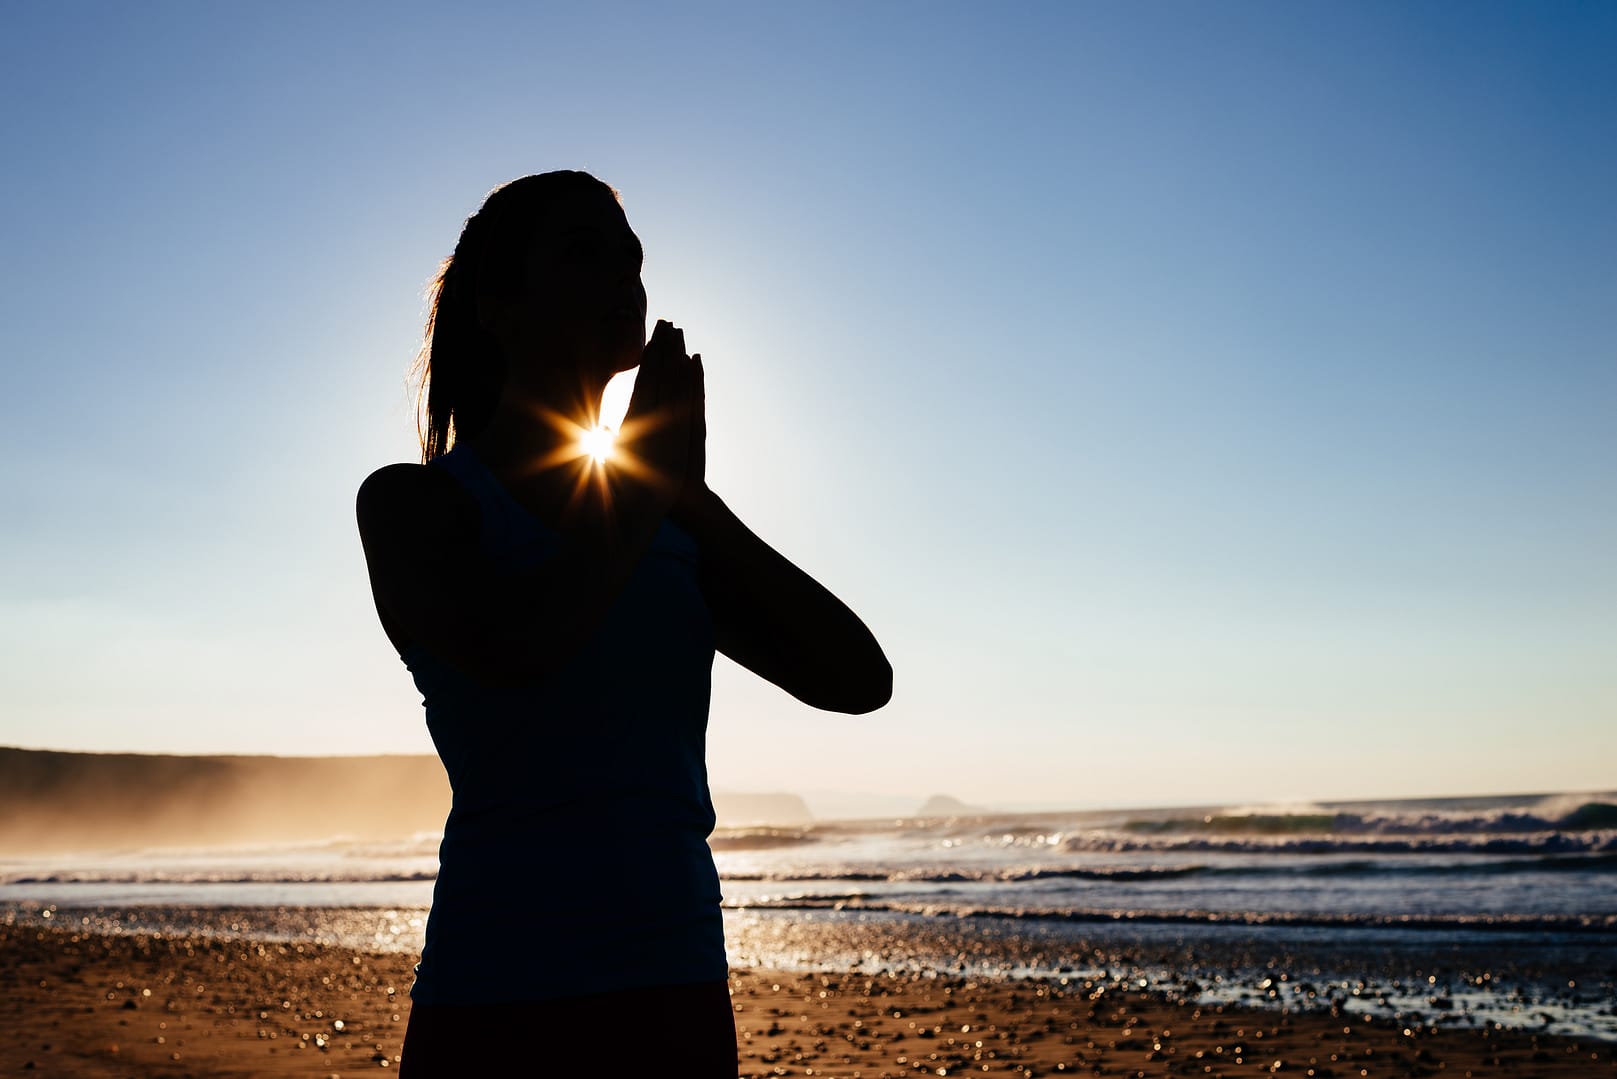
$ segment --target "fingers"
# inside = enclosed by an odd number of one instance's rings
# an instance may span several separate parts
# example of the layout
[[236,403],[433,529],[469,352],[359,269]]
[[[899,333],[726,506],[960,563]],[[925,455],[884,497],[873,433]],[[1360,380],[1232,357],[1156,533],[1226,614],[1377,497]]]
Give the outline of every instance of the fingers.
[[670,447],[670,478],[679,487],[683,487],[694,454],[698,453],[701,445],[697,432],[703,423],[699,361],[687,354],[683,330],[670,324],[665,340],[669,378],[666,384],[669,408],[670,438],[674,445]]
[[671,388],[668,342],[672,325],[659,319],[642,354],[642,361],[637,372],[629,412],[635,415],[652,415],[659,411],[666,399]]
[[692,405],[686,472],[685,491],[693,496],[699,494],[705,487],[706,456],[705,373],[700,353],[692,357],[691,399]]
[[625,447],[646,467],[642,477],[667,490],[677,491],[683,482],[691,453],[699,449],[700,443],[693,446],[692,428],[702,424],[695,362],[685,354],[684,332],[666,320],[657,321],[642,356],[622,433],[630,440]]
[[684,421],[687,425],[688,439],[693,452],[699,451],[705,437],[705,379],[700,356],[683,356],[683,332],[678,332],[678,341],[683,359],[679,361],[680,377],[675,384],[680,387],[677,392],[685,404]]
[[691,397],[693,405],[693,437],[699,440],[705,438],[705,372],[700,354],[696,354],[691,357]]
[[683,330],[664,320],[658,320],[643,352],[627,417],[647,421],[653,429],[673,426],[680,431],[680,441],[685,441],[683,424],[690,424],[700,428],[704,423],[705,396],[700,358],[687,356]]
[[683,330],[664,320],[658,320],[643,352],[641,366],[636,375],[635,391],[631,401],[631,412],[648,415],[662,411],[690,392],[693,364],[687,353]]

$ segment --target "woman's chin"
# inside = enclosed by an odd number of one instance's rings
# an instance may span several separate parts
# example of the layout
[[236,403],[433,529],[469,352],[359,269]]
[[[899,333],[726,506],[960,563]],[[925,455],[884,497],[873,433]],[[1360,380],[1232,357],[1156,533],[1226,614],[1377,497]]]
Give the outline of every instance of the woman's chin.
[[611,373],[616,374],[639,366],[643,357],[645,345],[645,337],[643,331],[639,334],[627,334],[615,335],[615,340],[609,341],[607,351]]

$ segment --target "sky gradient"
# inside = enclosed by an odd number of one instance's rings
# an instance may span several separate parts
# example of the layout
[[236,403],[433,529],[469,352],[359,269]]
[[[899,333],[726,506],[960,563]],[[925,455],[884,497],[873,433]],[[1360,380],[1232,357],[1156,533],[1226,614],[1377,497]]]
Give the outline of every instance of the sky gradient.
[[528,172],[583,167],[617,187],[646,248],[650,316],[676,320],[708,369],[710,483],[755,530],[845,598],[876,631],[896,668],[893,704],[866,718],[817,714],[720,659],[708,750],[715,788],[892,794],[901,804],[940,790],[987,805],[1239,802],[1617,787],[1617,6],[1606,4],[1252,4],[848,5],[562,8],[486,5],[472,16],[412,5],[29,5],[8,9],[0,50],[2,168],[0,299],[10,417],[0,462],[0,744],[110,751],[283,753],[431,752],[417,694],[375,622],[353,519],[353,491],[372,468],[416,455],[407,371],[419,341],[426,282],[490,187]]

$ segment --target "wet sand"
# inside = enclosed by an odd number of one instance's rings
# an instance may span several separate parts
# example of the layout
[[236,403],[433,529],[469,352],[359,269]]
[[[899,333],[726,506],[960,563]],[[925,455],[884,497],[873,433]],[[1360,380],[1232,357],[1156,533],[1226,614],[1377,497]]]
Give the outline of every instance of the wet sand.
[[[731,978],[743,1076],[1062,1075],[1158,1076],[1287,1074],[1322,1076],[1577,1076],[1617,1074],[1612,1043],[1515,1031],[1412,1028],[1328,1010],[1293,1012],[1181,1003],[1164,996],[1027,982],[904,975],[818,974],[739,970]],[[163,934],[102,935],[66,927],[0,926],[0,1076],[346,1076],[387,1073],[398,1065],[408,1013],[411,956],[323,946]],[[621,1060],[611,1074],[677,1074],[677,1045],[658,1060]]]

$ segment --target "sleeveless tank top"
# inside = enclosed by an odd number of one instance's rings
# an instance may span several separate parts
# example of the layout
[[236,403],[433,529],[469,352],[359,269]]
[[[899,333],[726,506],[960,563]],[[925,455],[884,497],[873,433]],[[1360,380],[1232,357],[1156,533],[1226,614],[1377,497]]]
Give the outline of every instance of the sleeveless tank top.
[[[727,973],[718,877],[706,839],[715,824],[705,765],[705,737],[714,651],[712,623],[697,582],[698,548],[689,535],[666,520],[597,632],[562,669],[540,684],[516,689],[489,687],[466,676],[423,647],[413,644],[401,655],[423,697],[426,724],[452,784],[453,799],[440,848],[440,869],[411,997],[429,1005],[530,1001],[632,988],[723,980]],[[562,538],[522,508],[468,446],[460,445],[433,461],[466,487],[481,509],[480,553],[499,571],[515,574],[559,552]]]

